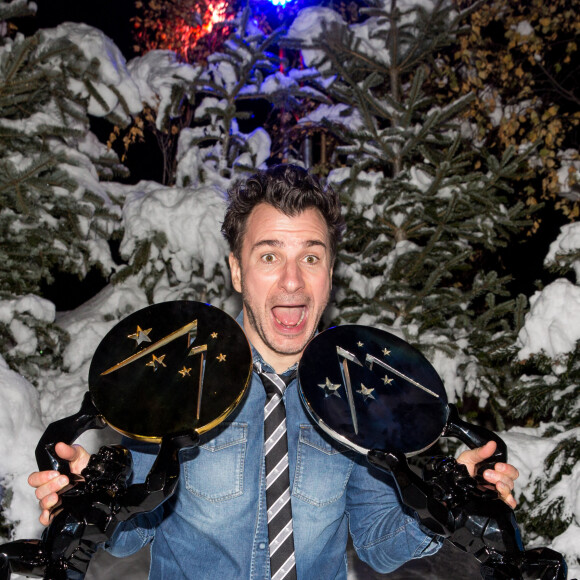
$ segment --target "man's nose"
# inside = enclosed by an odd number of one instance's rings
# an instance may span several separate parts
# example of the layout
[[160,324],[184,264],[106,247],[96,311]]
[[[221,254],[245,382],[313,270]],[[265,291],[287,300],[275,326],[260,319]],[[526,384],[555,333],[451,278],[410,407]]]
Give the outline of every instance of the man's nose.
[[299,265],[292,261],[288,261],[285,265],[281,273],[279,284],[286,292],[293,293],[303,288],[304,286],[304,280],[302,272]]

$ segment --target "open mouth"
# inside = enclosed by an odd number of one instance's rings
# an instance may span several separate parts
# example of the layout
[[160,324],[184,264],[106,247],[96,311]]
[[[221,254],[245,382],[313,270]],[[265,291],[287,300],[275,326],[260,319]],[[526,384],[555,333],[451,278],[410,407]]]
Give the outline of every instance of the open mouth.
[[299,305],[295,306],[276,306],[272,309],[272,313],[277,324],[284,328],[289,330],[298,328],[302,323],[306,316],[307,309],[305,305]]

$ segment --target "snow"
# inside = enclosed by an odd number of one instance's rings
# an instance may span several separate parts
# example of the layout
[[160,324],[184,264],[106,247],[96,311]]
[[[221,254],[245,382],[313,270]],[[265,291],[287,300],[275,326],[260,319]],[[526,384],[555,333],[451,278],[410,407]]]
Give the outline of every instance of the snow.
[[[220,164],[219,142],[203,145],[203,138],[218,137],[224,129],[221,115],[227,100],[206,96],[195,111],[196,120],[211,117],[210,125],[181,131],[179,142],[177,187],[166,187],[148,181],[129,186],[101,183],[91,162],[107,154],[93,135],[77,143],[78,150],[64,148],[71,162],[65,168],[80,186],[74,194],[80,197],[85,190],[93,192],[123,220],[122,256],[133,256],[140,241],[149,240],[155,230],[165,242],[152,249],[152,267],[170,270],[174,279],[163,279],[155,290],[155,301],[177,298],[198,281],[191,272],[201,267],[206,274],[217,271],[227,278],[224,259],[228,250],[219,232],[224,210],[223,190],[232,179]],[[37,502],[25,479],[35,469],[34,448],[46,424],[76,412],[86,390],[90,360],[99,342],[119,320],[149,303],[137,277],[109,286],[74,311],[57,313],[53,304],[36,296],[23,296],[14,300],[0,300],[0,323],[8,325],[17,342],[5,355],[35,352],[37,342],[33,332],[21,319],[24,313],[48,322],[56,321],[72,337],[63,354],[64,372],[49,372],[40,378],[37,388],[9,368],[0,355],[0,495],[9,490],[13,495],[3,515],[14,524],[14,537],[39,537]],[[161,112],[157,117],[158,129],[166,117],[172,115],[170,95],[176,88],[186,93],[200,73],[195,67],[181,64],[169,52],[153,51],[128,63],[118,49],[102,32],[83,24],[66,23],[44,34],[49,38],[69,37],[80,47],[88,63],[96,59],[100,65],[100,79],[95,86],[106,102],[106,108],[89,94],[85,85],[79,82],[70,87],[89,99],[89,113],[99,116],[113,114],[127,121],[141,110],[144,103]],[[532,296],[529,312],[518,338],[518,355],[521,360],[541,351],[555,358],[571,353],[580,337],[580,286],[560,278]],[[535,480],[544,476],[544,460],[562,438],[573,435],[568,431],[544,438],[548,425],[535,428],[515,428],[501,434],[508,444],[510,459],[522,473],[516,486],[521,497],[533,501],[531,494]],[[580,556],[580,468],[577,464],[551,491],[547,501],[557,496],[565,497],[571,520],[569,528],[550,545],[570,558],[570,578],[580,574],[580,566],[572,561]],[[311,7],[301,11],[289,29],[288,38],[307,42],[303,54],[306,67],[320,66],[325,57],[314,41],[332,26],[347,27],[340,15],[329,8]],[[450,402],[478,383],[467,360],[435,349],[431,362],[443,378]],[[235,122],[228,132],[244,144],[228,169],[262,166],[270,155],[271,137],[261,128],[247,134],[240,133]],[[214,57],[204,78],[227,92],[235,91],[239,81],[234,65]],[[318,123],[324,120],[341,120],[352,129],[358,127],[361,119],[341,105],[321,105],[300,122]],[[546,257],[547,266],[556,261],[556,255],[580,249],[580,224],[565,225]],[[356,188],[351,201],[373,213],[372,203],[384,174],[362,171],[357,177],[366,186]],[[265,78],[260,90],[270,92],[297,85],[301,79],[316,72],[309,67],[288,77],[277,72]],[[344,268],[360,296],[373,296],[384,277],[360,278],[356,264]],[[116,269],[104,240],[95,239],[90,246],[91,257],[101,262],[109,272]],[[383,41],[371,35],[368,25],[355,28],[360,50],[376,51]],[[55,123],[49,104],[46,111],[24,121],[29,132]],[[398,255],[417,249],[410,241],[401,241],[384,260],[385,273]],[[417,168],[410,173],[410,181],[423,191],[430,187],[431,177]],[[224,292],[220,306],[233,315],[240,308],[237,299]],[[337,185],[351,176],[345,167],[333,171],[328,180]],[[561,177],[562,184],[579,167],[572,160]],[[376,319],[365,313],[357,323],[373,325]],[[418,3],[410,1],[398,4],[405,10]],[[529,32],[521,22],[517,32],[523,36]],[[496,120],[508,113],[498,106]],[[327,86],[336,79],[317,80]],[[96,446],[99,437],[85,439]],[[91,235],[87,221],[85,234]],[[402,335],[401,329],[390,330]]]
[[[364,171],[357,172],[357,177],[360,187],[356,187],[349,197],[349,201],[361,207],[369,207],[374,203],[374,199],[379,190],[380,183],[384,176],[383,172],[373,171]],[[330,171],[328,178],[328,182],[333,186],[337,186],[350,178],[351,169],[347,167],[336,168]]]
[[0,122],[0,127],[24,133],[30,135],[36,133],[41,126],[44,132],[49,132],[52,127],[55,132],[59,124],[55,116],[59,109],[53,99],[50,102],[46,104],[43,111],[34,113],[31,115],[22,119],[11,119],[3,118]]
[[580,200],[580,194],[577,185],[580,180],[580,158],[577,151],[572,149],[568,149],[563,151],[559,151],[557,155],[561,167],[557,170],[559,189],[560,187],[559,195],[576,202]]
[[[543,463],[546,456],[554,449],[556,442],[550,439],[541,437],[545,427],[541,427],[533,429],[519,427],[515,427],[501,434],[508,447],[508,460],[515,465],[517,465],[520,473],[517,484],[519,489],[524,490],[529,488],[536,474],[542,473],[544,469]],[[519,492],[525,496],[525,491]],[[530,497],[529,500],[534,499]]]
[[149,240],[154,232],[163,232],[167,240],[167,245],[160,250],[160,256],[166,263],[170,261],[177,280],[184,282],[189,281],[194,260],[202,262],[205,273],[209,275],[223,260],[227,252],[227,247],[216,224],[222,222],[225,209],[225,203],[222,192],[214,187],[205,187],[194,190],[171,187],[162,187],[156,184],[156,188],[150,191],[142,191],[136,190],[128,196],[123,211],[123,221],[125,232],[120,251],[123,256],[130,256],[139,240]]
[[[558,259],[559,255],[565,255],[568,253],[572,253],[580,248],[580,223],[575,223],[565,224],[561,229],[559,235],[551,244],[547,255],[544,261],[545,266],[549,267],[558,263]],[[580,261],[577,261],[573,264],[577,282],[580,281]]]
[[241,154],[233,163],[234,167],[238,165],[249,167],[264,167],[270,153],[272,141],[266,130],[258,128],[247,135],[246,142],[249,151]]
[[[415,185],[419,191],[423,192],[427,192],[431,186],[434,180],[432,176],[422,169],[415,167],[410,168],[409,183]],[[440,195],[442,190],[439,190],[439,195]]]
[[293,21],[288,30],[287,36],[289,39],[302,41],[307,48],[302,48],[301,53],[306,67],[316,67],[319,71],[323,72],[329,68],[329,64],[324,62],[327,56],[323,50],[316,48],[316,41],[325,34],[332,27],[344,28],[346,24],[340,15],[335,11],[329,8],[321,7],[309,7],[301,10]]
[[518,355],[521,361],[533,354],[543,352],[553,358],[557,358],[574,350],[576,341],[580,340],[580,287],[573,284],[566,279],[558,279],[545,287],[541,292],[537,292],[530,298],[530,310],[526,315],[524,325],[518,336],[518,343],[520,347]]
[[[567,528],[568,529],[552,541],[552,549],[567,555],[568,562],[572,562],[574,557],[578,561],[580,561],[580,527],[577,523],[573,523]],[[577,578],[580,574],[580,565],[569,565],[568,579]],[[576,489],[580,489],[580,481],[576,480]],[[578,505],[575,510],[578,514]]]
[[191,65],[179,62],[175,53],[167,50],[153,50],[140,57],[133,58],[127,65],[128,71],[138,88],[143,103],[147,104],[152,109],[157,111],[156,126],[159,131],[165,129],[165,120],[177,115],[178,111],[172,110],[172,100],[173,92],[180,89],[187,95],[191,84],[200,73],[200,67],[195,67]]
[[4,300],[0,301],[0,321],[7,324],[13,319],[16,314],[25,313],[31,314],[36,319],[48,322],[54,321],[55,317],[55,307],[53,303],[34,295],[26,295],[13,300]]
[[530,23],[526,20],[520,20],[515,28],[518,35],[522,37],[530,36],[530,35],[534,34],[534,29]]
[[36,469],[34,451],[44,429],[41,418],[38,392],[27,380],[10,369],[4,359],[0,356],[0,417],[0,497],[5,490],[10,489],[13,495],[4,512],[4,517],[15,524],[14,536],[19,538],[38,537],[40,532],[40,526],[37,520],[38,512],[34,495],[27,483],[27,476]]
[[206,77],[226,92],[231,93],[236,86],[239,80],[235,67],[231,62],[221,60],[221,55],[217,54],[213,54],[208,59],[210,63],[208,70],[208,72],[203,76]]
[[[95,88],[106,103],[106,108],[90,94],[86,86],[79,82],[71,82],[71,89],[89,98],[88,112],[96,117],[105,116],[113,113],[128,122],[130,114],[141,112],[142,104],[138,88],[127,69],[126,60],[114,42],[101,31],[87,24],[66,22],[53,29],[44,30],[43,34],[48,38],[67,38],[80,48],[86,60],[86,67],[90,67],[94,58],[100,63],[99,72],[100,82],[95,83]],[[119,99],[122,94],[123,100]]]
[[300,119],[299,124],[310,123],[318,124],[326,121],[344,125],[345,128],[355,131],[363,129],[364,125],[360,112],[344,104],[330,105],[322,104],[313,111]]
[[[551,438],[547,438],[542,436],[551,425],[543,424],[536,428],[513,428],[501,434],[508,447],[510,462],[518,466],[520,476],[517,482],[517,486],[520,491],[520,502],[523,498],[532,505],[532,511],[540,509],[541,505],[535,504],[535,499],[531,493],[532,484],[543,477],[544,459],[557,446],[559,442],[567,438],[578,436],[579,428],[569,432],[564,431]],[[561,534],[555,538],[551,545],[552,549],[566,554],[569,570],[568,578],[574,578],[580,573],[580,567],[574,559],[580,560],[580,542],[578,541],[580,529],[580,464],[575,464],[570,475],[564,475],[558,483],[551,488],[543,503],[548,505],[558,498],[564,498],[564,510],[563,517],[572,519],[569,527]]]
[[266,77],[260,87],[260,92],[266,94],[270,94],[282,89],[288,89],[296,87],[297,85],[296,81],[291,77],[286,75],[279,71],[276,71],[275,73]]
[[[441,378],[444,385],[449,404],[450,403],[455,403],[462,398],[462,396],[466,389],[466,383],[469,383],[469,374],[459,370],[460,365],[465,362],[460,356],[449,356],[443,349],[433,349],[433,353],[429,358],[431,363]],[[466,345],[458,345],[463,347]]]
[[373,17],[369,19],[362,24],[353,25],[349,28],[354,32],[356,51],[376,59],[376,61],[386,67],[390,66],[391,60],[391,55],[388,49],[389,36],[388,31],[390,27],[386,19]]
[[37,340],[35,330],[24,323],[21,319],[21,314],[26,314],[39,321],[52,322],[55,320],[55,309],[54,304],[49,301],[34,295],[27,295],[14,299],[0,300],[0,323],[5,324],[9,329],[12,336],[16,343],[13,347],[4,354],[15,355],[31,355],[35,353],[37,349]]

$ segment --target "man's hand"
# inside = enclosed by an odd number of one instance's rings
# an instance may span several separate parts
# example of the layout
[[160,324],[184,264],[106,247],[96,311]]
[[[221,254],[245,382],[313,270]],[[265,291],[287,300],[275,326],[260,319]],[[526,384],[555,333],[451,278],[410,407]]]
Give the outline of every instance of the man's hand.
[[[504,463],[496,463],[493,469],[486,469],[483,474],[484,479],[495,486],[502,500],[513,509],[516,507],[516,501],[512,494],[514,487],[514,482],[519,476],[519,472],[513,465]],[[476,474],[477,465],[492,456],[496,448],[496,442],[490,441],[484,445],[484,446],[463,452],[457,459],[458,463],[464,464],[472,476]]]
[[[51,510],[59,501],[58,492],[69,484],[69,478],[65,475],[60,474],[58,471],[43,471],[32,473],[28,479],[28,484],[37,489],[35,493],[42,511],[39,520],[42,525],[48,526],[51,519]],[[60,458],[69,462],[71,474],[80,474],[87,465],[91,455],[82,447],[78,445],[70,446],[62,442],[56,444],[55,451]]]

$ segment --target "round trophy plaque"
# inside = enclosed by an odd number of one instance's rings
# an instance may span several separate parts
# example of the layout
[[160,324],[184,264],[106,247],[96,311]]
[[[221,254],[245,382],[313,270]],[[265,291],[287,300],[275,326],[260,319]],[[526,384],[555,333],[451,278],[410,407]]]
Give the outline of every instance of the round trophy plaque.
[[345,325],[328,329],[314,337],[307,346],[299,364],[298,374],[301,396],[309,412],[317,424],[334,438],[348,447],[366,455],[370,449],[395,449],[410,457],[433,445],[443,433],[449,412],[446,394],[442,381],[433,367],[419,351],[403,340],[383,330],[359,325]]
[[252,368],[251,349],[243,331],[234,319],[219,309],[206,304],[193,301],[172,301],[149,306],[128,316],[116,325],[102,340],[93,357],[89,374],[89,389],[93,403],[108,425],[131,438],[159,442],[163,436],[193,430],[201,434],[209,430],[222,421],[240,402],[248,386]]

